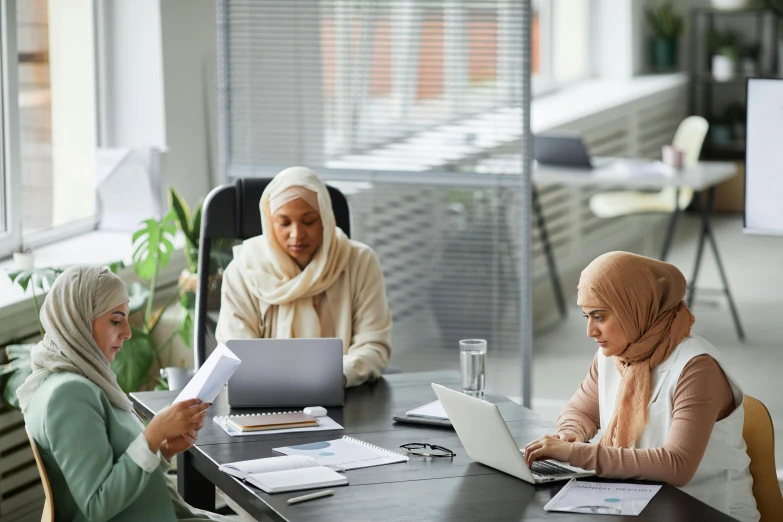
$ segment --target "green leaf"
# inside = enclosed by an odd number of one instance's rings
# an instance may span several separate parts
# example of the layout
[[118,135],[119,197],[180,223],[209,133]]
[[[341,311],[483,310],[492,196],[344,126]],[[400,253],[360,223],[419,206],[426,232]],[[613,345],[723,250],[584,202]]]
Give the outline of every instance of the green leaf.
[[166,266],[170,259],[173,248],[172,242],[176,229],[173,219],[173,213],[170,212],[159,221],[149,219],[144,221],[141,229],[137,230],[133,236],[133,255],[134,269],[139,277],[145,280],[151,279],[158,269]]
[[177,191],[174,187],[170,187],[169,192],[169,204],[172,210],[175,214],[180,229],[186,237],[190,237],[190,211],[186,202]]
[[5,349],[8,359],[11,360],[19,358],[25,358],[29,359],[31,356],[31,350],[37,344],[34,343],[30,344],[22,344],[8,345]]
[[192,234],[191,238],[197,249],[200,239],[200,231],[201,227],[202,215],[203,199],[198,202],[198,204],[193,214],[193,217],[191,229]]
[[132,337],[124,342],[121,349],[116,355],[114,361],[110,364],[117,377],[119,385],[124,392],[129,393],[139,390],[145,383],[154,359],[157,347],[152,337],[136,327],[131,327]]
[[111,263],[107,266],[111,272],[117,274],[119,270],[125,267],[125,265],[124,261],[120,260],[115,262]]
[[145,286],[138,282],[133,282],[128,289],[129,298],[130,298],[129,304],[130,312],[133,313],[138,311],[145,307],[150,294],[150,292]]
[[185,308],[181,308],[181,315],[179,325],[178,334],[184,345],[191,349],[192,346],[194,321],[192,312]]

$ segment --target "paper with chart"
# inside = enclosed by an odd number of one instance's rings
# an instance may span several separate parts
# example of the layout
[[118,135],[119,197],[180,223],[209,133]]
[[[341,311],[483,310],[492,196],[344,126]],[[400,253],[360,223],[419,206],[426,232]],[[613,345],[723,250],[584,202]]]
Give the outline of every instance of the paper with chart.
[[197,398],[209,403],[213,402],[219,393],[237,369],[241,361],[234,353],[223,344],[219,344],[173,402],[176,403],[190,399]]
[[572,479],[544,507],[544,511],[551,511],[628,516],[638,516],[660,489],[661,485],[644,485],[624,483],[610,483],[579,481]]
[[407,456],[366,443],[350,437],[335,440],[311,443],[287,447],[274,448],[274,451],[288,455],[299,455],[313,458],[321,465],[349,470],[395,463],[409,461]]

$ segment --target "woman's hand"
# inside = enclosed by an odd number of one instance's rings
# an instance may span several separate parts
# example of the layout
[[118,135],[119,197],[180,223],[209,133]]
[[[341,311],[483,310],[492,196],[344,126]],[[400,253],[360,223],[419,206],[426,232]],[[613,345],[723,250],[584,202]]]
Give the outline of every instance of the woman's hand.
[[572,448],[572,442],[562,440],[556,436],[545,435],[528,444],[525,448],[525,459],[529,468],[534,462],[539,460],[552,459],[564,462],[569,462]]
[[189,431],[200,429],[206,416],[206,411],[210,404],[202,403],[200,399],[192,399],[168,406],[156,414],[144,431],[151,451],[157,452],[166,440],[178,438]]
[[192,430],[174,438],[168,439],[161,445],[160,450],[161,454],[166,461],[170,461],[172,457],[187,450],[196,443],[198,434],[198,430]]

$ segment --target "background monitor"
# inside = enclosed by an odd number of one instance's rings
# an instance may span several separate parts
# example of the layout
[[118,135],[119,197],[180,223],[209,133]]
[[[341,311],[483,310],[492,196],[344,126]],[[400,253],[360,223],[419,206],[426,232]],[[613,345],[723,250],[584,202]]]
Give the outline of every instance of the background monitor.
[[783,236],[783,79],[770,79],[752,78],[747,80],[747,110],[744,232],[753,234]]

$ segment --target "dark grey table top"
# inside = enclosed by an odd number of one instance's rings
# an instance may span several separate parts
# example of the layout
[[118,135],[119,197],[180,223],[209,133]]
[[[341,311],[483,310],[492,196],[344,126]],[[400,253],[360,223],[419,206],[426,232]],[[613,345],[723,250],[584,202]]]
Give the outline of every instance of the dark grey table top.
[[[277,520],[365,520],[369,521],[462,520],[572,520],[578,521],[617,520],[609,516],[543,512],[543,506],[561,489],[563,482],[535,486],[468,459],[455,431],[447,428],[395,423],[390,417],[436,398],[429,384],[435,382],[457,389],[460,376],[455,372],[424,372],[388,375],[376,382],[347,390],[345,408],[329,408],[329,415],[346,428],[341,431],[259,435],[231,438],[209,420],[200,434],[197,445],[190,450],[195,468],[254,516],[268,515]],[[393,451],[408,442],[425,442],[444,446],[458,453],[454,459],[425,459],[413,456],[410,462],[348,471],[350,486],[335,488],[335,496],[291,506],[286,505],[287,499],[304,493],[297,492],[269,495],[219,471],[217,466],[229,462],[274,456],[273,447],[338,438],[346,434]],[[733,519],[713,509],[676,488],[666,484],[636,520],[699,521],[729,521]],[[488,399],[497,404],[515,439],[521,446],[544,433],[551,432],[554,426],[535,413],[503,397],[490,395]],[[176,392],[139,392],[130,395],[141,415],[151,416],[176,398]],[[275,410],[229,410],[224,390],[209,410],[210,416]]]

